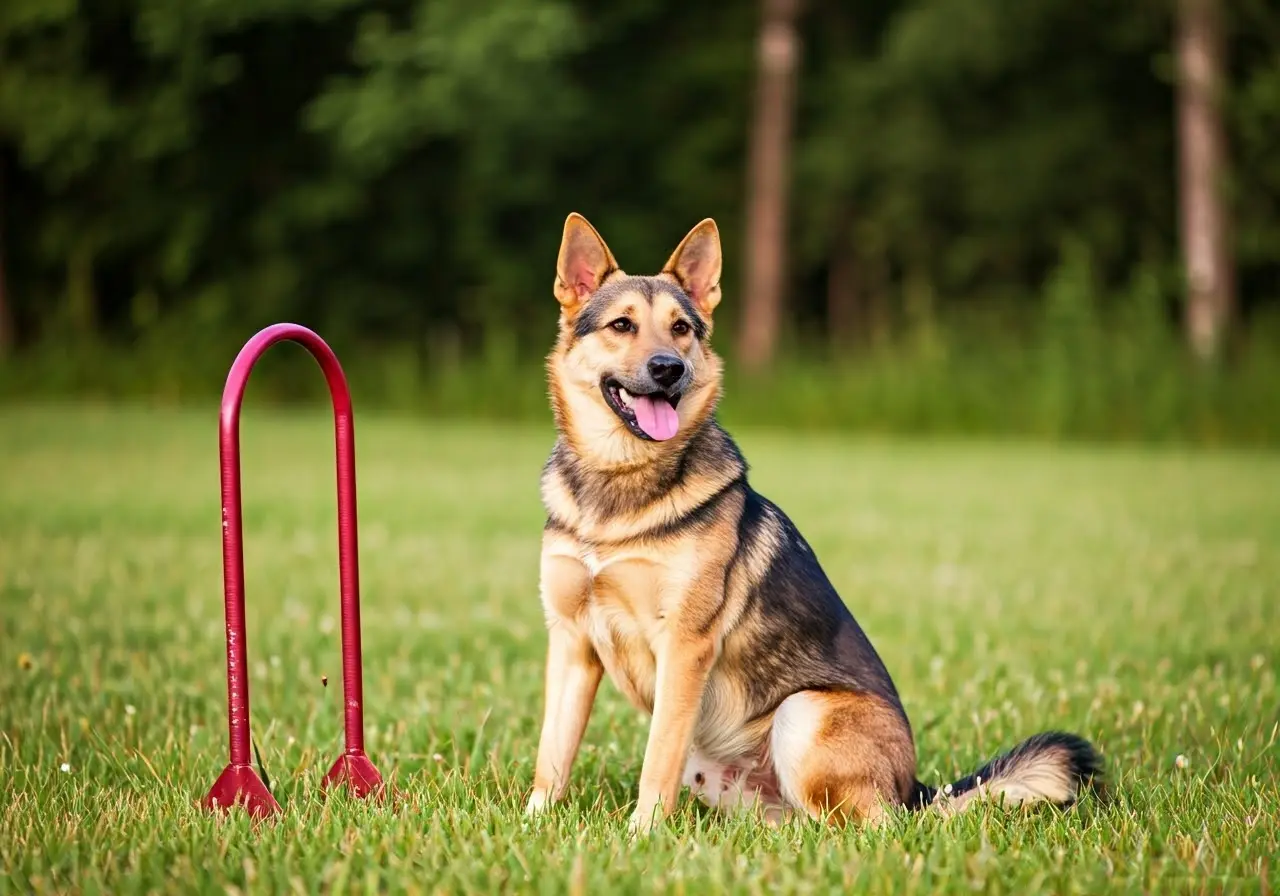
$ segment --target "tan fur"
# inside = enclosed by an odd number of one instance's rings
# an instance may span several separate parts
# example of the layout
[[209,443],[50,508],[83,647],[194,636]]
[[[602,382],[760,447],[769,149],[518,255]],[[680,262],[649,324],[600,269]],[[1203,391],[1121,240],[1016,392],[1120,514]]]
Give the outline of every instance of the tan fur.
[[[591,545],[550,532],[544,541],[544,599],[555,653],[558,645],[571,644],[584,653],[587,645],[614,683],[636,708],[653,715],[650,740],[645,753],[635,825],[643,827],[668,813],[674,805],[688,751],[707,691],[708,676],[718,650],[716,633],[701,631],[723,605],[723,578],[714,573],[728,558],[716,558],[715,545],[728,543],[725,537],[709,541],[690,536],[657,544]],[[550,775],[551,764],[568,768],[581,734],[563,740],[566,746],[535,780],[538,807],[561,796]],[[544,722],[544,743],[555,739],[546,733],[577,719],[576,714],[552,719],[550,712]],[[585,685],[568,698],[553,696],[549,679],[548,707],[587,698]],[[732,689],[719,684],[710,691],[710,704],[732,700]],[[581,601],[583,581],[590,582],[590,601]]]
[[912,738],[899,713],[875,696],[855,693],[802,691],[784,700],[774,716],[772,751],[783,793],[790,803],[801,807],[816,819],[878,821],[886,808],[900,805],[909,798],[915,780],[916,756]]
[[672,277],[686,289],[700,310],[709,318],[721,300],[720,280],[722,271],[722,259],[716,222],[708,218],[699,223],[681,242],[665,264],[661,273]]
[[557,263],[557,273],[553,291],[566,313],[572,314],[592,292],[599,288],[611,273],[618,270],[617,262],[599,234],[585,218],[573,212],[566,220],[560,253]]
[[[595,339],[572,342],[572,326],[578,307],[562,308],[560,337],[547,362],[552,410],[559,430],[577,452],[592,459],[599,469],[632,479],[631,484],[641,486],[654,478],[658,460],[677,453],[691,433],[708,417],[720,397],[721,360],[690,337],[673,337],[668,325],[677,312],[670,300],[659,298],[652,307],[640,297],[624,295],[615,300],[608,316],[628,315],[639,319],[640,338],[626,339],[605,332]],[[642,442],[631,435],[598,395],[599,373],[603,367],[636,368],[646,356],[661,348],[680,354],[694,371],[694,387],[685,393],[677,409],[682,435],[667,443]]]

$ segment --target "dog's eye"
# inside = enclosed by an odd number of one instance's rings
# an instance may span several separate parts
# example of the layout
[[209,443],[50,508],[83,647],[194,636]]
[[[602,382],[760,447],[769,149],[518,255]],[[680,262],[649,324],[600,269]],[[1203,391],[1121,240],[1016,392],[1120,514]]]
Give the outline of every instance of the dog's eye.
[[623,317],[610,322],[609,327],[615,331],[621,333],[631,332],[633,328],[632,322],[627,317]]
[[686,335],[690,330],[690,325],[687,321],[681,320],[677,320],[672,327],[672,331],[675,335],[680,336]]

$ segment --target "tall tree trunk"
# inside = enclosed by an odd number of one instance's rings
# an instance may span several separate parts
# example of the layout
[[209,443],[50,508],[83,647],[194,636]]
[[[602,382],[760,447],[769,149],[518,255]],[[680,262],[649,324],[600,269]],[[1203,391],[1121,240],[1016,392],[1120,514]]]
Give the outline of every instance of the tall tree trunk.
[[7,283],[5,266],[4,213],[6,207],[4,157],[0,155],[0,360],[10,356],[16,341],[15,325],[7,289]]
[[754,115],[749,152],[748,207],[744,312],[739,342],[740,360],[748,370],[759,370],[771,364],[777,347],[783,288],[787,269],[786,247],[787,201],[795,82],[799,50],[796,22],[800,9],[800,0],[762,0],[762,20],[758,46],[758,69]]
[[67,261],[67,319],[74,333],[82,337],[91,337],[97,333],[97,299],[93,277],[95,253],[90,238],[86,236],[79,239],[71,247]]
[[12,352],[16,339],[14,320],[8,299],[7,286],[4,261],[3,228],[0,226],[0,360],[7,358]]
[[1177,34],[1177,90],[1180,169],[1181,240],[1186,279],[1185,330],[1191,349],[1200,360],[1211,361],[1220,354],[1235,313],[1235,276],[1229,243],[1231,225],[1222,191],[1227,167],[1225,139],[1220,105],[1225,53],[1220,0],[1179,0]]
[[827,324],[832,348],[839,349],[848,348],[855,342],[864,340],[866,336],[866,315],[861,293],[855,254],[851,242],[851,229],[846,218],[837,225],[828,261],[827,304]]

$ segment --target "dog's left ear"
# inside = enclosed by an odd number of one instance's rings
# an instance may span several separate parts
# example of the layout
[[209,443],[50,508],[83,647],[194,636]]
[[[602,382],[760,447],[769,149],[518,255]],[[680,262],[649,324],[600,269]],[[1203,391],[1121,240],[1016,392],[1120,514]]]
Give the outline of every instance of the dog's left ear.
[[720,280],[722,271],[722,256],[721,245],[717,226],[713,219],[707,218],[694,227],[681,242],[667,262],[662,272],[673,276],[687,293],[701,312],[709,317],[721,300]]

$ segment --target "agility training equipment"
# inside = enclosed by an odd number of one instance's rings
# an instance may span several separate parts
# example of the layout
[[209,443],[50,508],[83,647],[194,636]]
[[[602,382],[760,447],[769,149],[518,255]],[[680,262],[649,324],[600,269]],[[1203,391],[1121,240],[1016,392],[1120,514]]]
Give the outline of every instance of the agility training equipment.
[[222,534],[227,654],[229,761],[202,803],[208,809],[226,809],[239,804],[255,817],[264,819],[282,810],[251,765],[250,713],[246,635],[239,425],[242,401],[251,369],[266,350],[280,341],[296,341],[309,351],[325,374],[332,401],[335,427],[342,660],[345,724],[345,750],[322,780],[323,789],[345,782],[350,792],[360,797],[382,792],[383,780],[364,750],[362,666],[360,628],[356,491],[352,402],[347,381],[336,356],[322,338],[306,327],[282,322],[261,330],[242,347],[229,372],[221,401],[220,447]]

